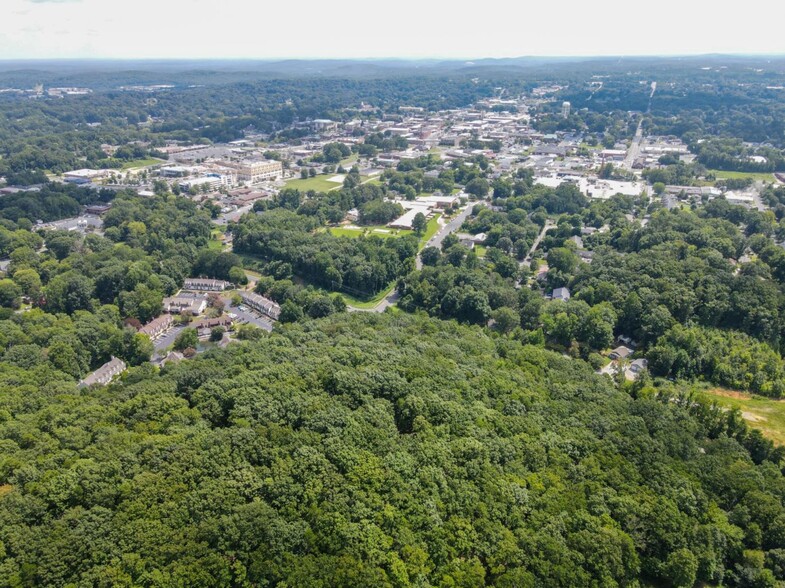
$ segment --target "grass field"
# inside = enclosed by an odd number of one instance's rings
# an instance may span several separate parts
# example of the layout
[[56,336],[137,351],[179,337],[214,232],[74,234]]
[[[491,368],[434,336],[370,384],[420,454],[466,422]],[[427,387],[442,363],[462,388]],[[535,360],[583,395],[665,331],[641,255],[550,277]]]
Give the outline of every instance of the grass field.
[[474,250],[475,254],[479,257],[485,257],[487,250],[488,249],[484,246],[480,245],[475,245]]
[[378,236],[383,238],[400,237],[407,235],[412,234],[412,231],[407,230],[391,229],[383,225],[376,226],[367,226],[356,229],[339,227],[329,229],[330,233],[336,236],[344,236],[352,238],[358,237],[362,235],[369,236]]
[[425,233],[423,235],[420,241],[420,248],[422,249],[425,244],[438,232],[439,228],[438,221],[441,215],[435,214],[428,222]]
[[346,158],[341,160],[340,165],[347,169],[348,172],[351,167],[359,158],[359,154],[353,153],[352,155]]
[[312,178],[304,179],[293,179],[286,182],[286,187],[303,191],[314,190],[318,192],[325,192],[336,188],[340,188],[342,184],[340,183],[328,181],[328,178],[332,177],[337,174],[332,174],[330,175],[319,175]]
[[[328,229],[333,236],[343,236],[351,238],[355,238],[362,235],[369,236],[373,235],[385,238],[398,237],[413,234],[413,231],[401,229],[391,229],[383,225],[377,225],[358,228],[348,228],[340,227]],[[438,220],[440,216],[438,214],[429,220],[426,230],[420,240],[420,249],[435,235],[439,228]]]
[[165,161],[163,160],[152,158],[142,159],[129,161],[123,164],[122,170],[127,170],[133,168],[137,168],[146,167],[162,163]]
[[716,170],[709,170],[709,172],[713,173],[717,180],[726,179],[744,179],[749,178],[753,180],[759,180],[767,182],[774,182],[775,179],[772,173],[761,173],[739,172]]
[[374,296],[373,298],[366,300],[343,293],[341,294],[348,305],[358,309],[372,309],[380,302],[389,295],[390,295],[395,287],[395,282],[390,287]]
[[714,400],[721,406],[732,408],[737,408],[741,411],[744,418],[751,426],[760,430],[765,436],[779,445],[785,444],[785,401],[766,398],[729,390],[715,388],[706,390],[704,394]]

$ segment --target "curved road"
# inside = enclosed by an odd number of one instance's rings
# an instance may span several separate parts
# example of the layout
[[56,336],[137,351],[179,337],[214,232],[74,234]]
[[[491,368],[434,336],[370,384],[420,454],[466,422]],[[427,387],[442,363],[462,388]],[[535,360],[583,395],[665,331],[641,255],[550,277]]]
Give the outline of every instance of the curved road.
[[[459,229],[472,212],[476,203],[469,203],[457,216],[441,227],[437,233],[426,243],[423,248],[431,246],[436,247],[440,247],[445,237]],[[348,305],[347,310],[351,312],[383,312],[390,306],[396,303],[399,298],[399,294],[394,286],[390,293],[375,306],[370,308],[359,308]],[[419,252],[415,261],[417,270],[422,270],[422,263]]]

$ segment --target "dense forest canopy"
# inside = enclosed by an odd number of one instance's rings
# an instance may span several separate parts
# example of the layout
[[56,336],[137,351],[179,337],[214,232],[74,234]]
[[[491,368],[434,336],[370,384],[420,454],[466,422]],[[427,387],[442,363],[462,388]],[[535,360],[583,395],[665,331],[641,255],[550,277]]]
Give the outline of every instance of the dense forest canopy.
[[163,585],[436,586],[637,585],[636,577],[683,587],[697,581],[734,585],[772,585],[771,567],[782,566],[785,483],[773,455],[735,416],[681,401],[654,400],[642,388],[634,397],[617,390],[583,364],[540,349],[494,340],[479,329],[408,316],[343,315],[318,322],[294,325],[253,344],[239,344],[157,373],[138,367],[116,385],[80,392],[56,370],[2,367],[0,543],[2,585]]

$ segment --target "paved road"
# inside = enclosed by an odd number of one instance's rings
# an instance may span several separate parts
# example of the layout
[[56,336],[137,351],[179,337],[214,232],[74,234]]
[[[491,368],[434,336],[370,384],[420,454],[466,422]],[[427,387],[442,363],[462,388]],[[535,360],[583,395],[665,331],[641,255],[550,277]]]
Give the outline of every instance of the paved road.
[[228,224],[231,221],[235,222],[239,220],[242,215],[252,210],[252,204],[239,208],[234,211],[222,214],[214,221],[215,224],[221,226]]
[[425,245],[425,247],[432,246],[437,248],[441,247],[442,242],[446,236],[454,232],[460,228],[468,217],[472,212],[476,204],[471,202],[467,207],[454,218],[441,228]]
[[[425,245],[425,247],[431,246],[436,247],[440,247],[445,237],[449,234],[459,229],[475,207],[475,203],[471,203],[453,219],[443,226]],[[396,303],[399,298],[398,291],[394,287],[391,292],[375,306],[371,308],[359,308],[349,305],[346,309],[350,312],[375,312],[379,313],[383,312],[390,306]],[[422,264],[419,253],[416,259],[416,266],[418,270],[422,269]]]
[[636,158],[637,158],[640,151],[640,144],[642,140],[642,134],[643,130],[642,128],[643,118],[641,117],[634,137],[628,150],[627,155],[622,165],[624,169],[631,171]]
[[526,257],[520,264],[521,268],[522,266],[530,264],[534,253],[538,248],[540,243],[549,229],[557,227],[549,218],[543,227],[541,231],[535,240]]

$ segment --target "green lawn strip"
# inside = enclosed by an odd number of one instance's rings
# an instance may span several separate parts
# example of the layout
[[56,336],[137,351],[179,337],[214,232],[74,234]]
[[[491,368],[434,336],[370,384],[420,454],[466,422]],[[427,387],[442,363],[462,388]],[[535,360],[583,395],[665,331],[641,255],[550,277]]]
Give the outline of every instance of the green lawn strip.
[[775,179],[772,173],[737,172],[736,171],[708,170],[708,172],[714,174],[717,180],[728,179],[746,179],[759,180],[767,182],[773,182]]
[[347,304],[352,307],[358,309],[372,309],[378,305],[382,300],[392,293],[396,286],[395,281],[390,287],[389,287],[368,300],[362,299],[343,293],[342,295]]
[[147,167],[163,163],[166,161],[160,159],[152,158],[148,158],[146,159],[142,159],[129,161],[123,164],[121,169],[124,170],[135,168]]

